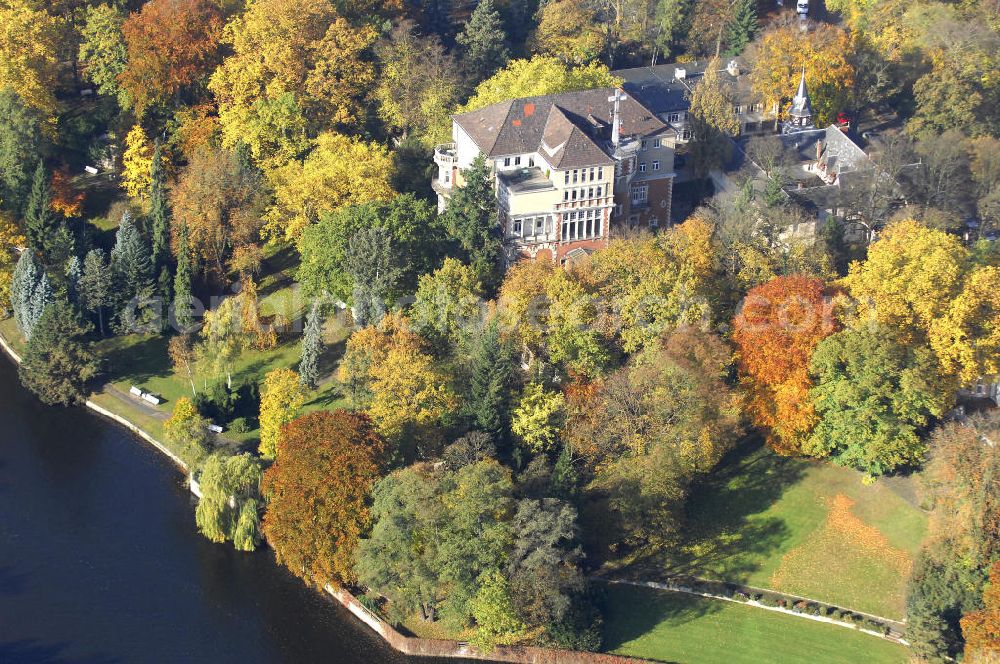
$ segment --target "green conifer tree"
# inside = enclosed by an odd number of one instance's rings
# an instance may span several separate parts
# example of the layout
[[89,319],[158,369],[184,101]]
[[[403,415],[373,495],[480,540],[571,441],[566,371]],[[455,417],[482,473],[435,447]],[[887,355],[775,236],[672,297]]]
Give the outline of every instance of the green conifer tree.
[[510,424],[510,405],[509,396],[512,392],[513,378],[513,355],[510,345],[501,338],[498,320],[495,318],[488,323],[477,341],[472,360],[471,395],[468,406],[469,413],[476,429],[492,434],[497,442],[504,440],[508,435]]
[[116,235],[116,242],[111,254],[111,269],[115,299],[116,317],[118,329],[123,332],[135,331],[137,325],[145,321],[145,317],[139,313],[142,307],[153,294],[153,268],[148,245],[141,236],[131,215],[127,211],[123,216]]
[[463,61],[473,84],[486,79],[506,64],[510,57],[506,35],[499,12],[495,8],[491,0],[482,0],[476,7],[456,40],[464,52]]
[[321,308],[318,301],[313,304],[307,315],[302,344],[302,355],[298,371],[301,384],[311,390],[315,389],[318,382],[319,360],[322,349],[322,323]]
[[108,264],[103,249],[97,248],[88,252],[84,260],[82,273],[78,286],[78,292],[79,304],[83,310],[96,316],[99,323],[99,329],[102,336],[105,334],[104,317],[105,308],[111,304],[112,298],[112,280]]
[[173,302],[174,320],[178,329],[183,332],[190,330],[194,323],[193,314],[191,285],[192,273],[190,255],[188,228],[186,224],[181,224],[177,252],[177,268],[173,286],[174,297]]
[[732,18],[726,29],[726,42],[728,46],[727,55],[732,56],[741,54],[758,33],[760,29],[757,12],[757,0],[737,0],[732,10]]
[[155,269],[161,269],[169,262],[169,246],[170,228],[169,209],[166,195],[165,180],[165,175],[162,162],[162,147],[159,139],[157,139],[152,160],[150,198],[150,213],[152,240],[151,260]]
[[35,260],[33,251],[25,250],[21,254],[13,272],[11,287],[11,301],[15,322],[22,335],[27,338],[33,322],[31,314],[31,303],[41,278],[41,272]]
[[43,403],[69,405],[80,402],[86,397],[87,382],[97,374],[97,362],[91,345],[85,338],[90,329],[88,324],[81,320],[74,308],[67,302],[59,300],[48,306],[38,322],[35,332],[28,344],[19,372],[22,383],[38,396]]
[[79,299],[79,286],[83,271],[83,264],[78,256],[73,255],[69,262],[66,272],[68,298],[71,303],[77,304]]
[[467,261],[474,270],[488,297],[493,295],[503,279],[504,264],[502,232],[497,219],[497,205],[489,170],[484,157],[480,154],[465,173],[465,184],[455,191],[444,214],[445,225],[449,234],[459,245],[465,254]]
[[50,261],[50,253],[54,245],[59,224],[57,217],[51,207],[51,191],[48,175],[41,160],[39,160],[34,174],[25,212],[25,225],[29,246],[37,252],[48,265]]

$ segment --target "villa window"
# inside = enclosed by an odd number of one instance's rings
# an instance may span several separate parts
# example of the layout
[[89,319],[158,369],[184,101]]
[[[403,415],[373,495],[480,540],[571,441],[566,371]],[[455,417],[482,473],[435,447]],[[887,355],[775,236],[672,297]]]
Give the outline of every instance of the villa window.
[[570,172],[567,170],[564,175],[565,175],[564,184],[568,185],[570,182]]
[[661,139],[658,138],[653,140],[653,147],[656,148],[660,148],[661,146]]
[[655,160],[652,163],[652,170],[657,172],[660,168],[660,162]]
[[504,166],[509,168],[511,161],[510,157],[505,157],[504,160]]
[[518,236],[522,235],[522,220],[518,219],[514,219],[512,223],[512,234]]
[[639,172],[646,172],[646,163],[644,162],[640,162],[639,167]]
[[646,140],[642,140],[641,143],[641,149],[642,151],[646,151],[648,147],[648,144]]
[[535,226],[535,234],[538,235],[543,234],[545,229],[545,218],[540,216],[535,218],[534,224]]
[[631,204],[634,206],[638,206],[645,205],[648,201],[648,185],[639,185],[631,188],[630,196]]
[[597,178],[599,181],[604,179],[603,178],[603,167],[599,167],[598,170]]
[[516,156],[514,159],[514,165],[516,166],[520,165],[521,161],[521,157],[520,156]]

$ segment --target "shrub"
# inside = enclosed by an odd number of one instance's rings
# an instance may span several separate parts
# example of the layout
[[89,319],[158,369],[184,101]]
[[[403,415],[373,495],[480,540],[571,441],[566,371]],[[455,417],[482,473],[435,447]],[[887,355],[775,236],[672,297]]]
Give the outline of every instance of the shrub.
[[238,434],[243,434],[248,432],[251,428],[246,417],[238,417],[231,422],[229,427],[231,432]]
[[792,607],[793,610],[800,613],[806,611],[807,607],[807,603],[801,600],[794,603]]

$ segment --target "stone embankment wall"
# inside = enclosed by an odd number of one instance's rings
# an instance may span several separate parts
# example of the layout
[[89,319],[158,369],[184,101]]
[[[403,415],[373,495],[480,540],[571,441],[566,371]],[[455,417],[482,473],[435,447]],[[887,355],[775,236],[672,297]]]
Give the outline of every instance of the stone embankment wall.
[[523,664],[634,664],[650,661],[615,655],[524,646],[499,646],[488,653],[481,652],[469,644],[450,640],[428,639],[405,636],[361,604],[349,591],[327,585],[325,590],[354,615],[379,635],[396,650],[407,655],[475,659]]

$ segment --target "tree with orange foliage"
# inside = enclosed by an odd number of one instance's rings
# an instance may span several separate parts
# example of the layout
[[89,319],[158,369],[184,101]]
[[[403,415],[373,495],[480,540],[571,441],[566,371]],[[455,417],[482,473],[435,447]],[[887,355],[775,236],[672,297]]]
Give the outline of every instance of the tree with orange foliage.
[[966,645],[963,661],[972,664],[984,664],[1000,660],[1000,560],[993,564],[990,572],[989,583],[983,593],[983,609],[966,614],[961,620],[961,626]]
[[352,581],[356,547],[369,522],[368,495],[382,468],[383,444],[366,416],[341,410],[313,412],[293,420],[283,428],[277,442],[276,462],[263,474],[262,491],[268,500],[268,509],[262,524],[263,533],[275,551],[278,561],[298,576],[321,587],[326,583],[343,584]]
[[747,410],[754,424],[766,430],[768,444],[779,454],[800,454],[817,420],[809,393],[812,383],[808,371],[813,350],[819,342],[837,330],[832,310],[823,282],[818,279],[795,275],[777,277],[750,290],[734,322],[733,340],[738,348],[740,377],[749,395]]
[[68,170],[65,166],[53,171],[50,186],[52,191],[51,208],[66,217],[77,217],[82,213],[85,194],[73,187]]
[[150,106],[167,101],[211,71],[215,64],[222,32],[222,16],[217,3],[210,0],[149,0],[140,11],[129,16],[122,28],[128,52],[128,63],[118,80],[134,101],[136,112],[141,116]]

